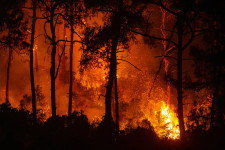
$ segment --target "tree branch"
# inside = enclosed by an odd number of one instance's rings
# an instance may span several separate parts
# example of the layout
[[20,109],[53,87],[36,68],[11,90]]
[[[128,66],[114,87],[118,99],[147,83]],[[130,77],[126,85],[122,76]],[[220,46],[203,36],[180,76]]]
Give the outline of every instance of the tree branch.
[[56,18],[55,22],[54,27],[55,28],[58,22],[58,20],[60,16],[61,15],[57,15]]
[[190,40],[183,46],[182,50],[185,50],[191,43],[194,39],[195,38],[203,34],[203,32],[201,33],[199,33],[191,36]]
[[44,34],[40,34],[33,39],[35,39],[42,35],[46,35]]
[[143,70],[140,69],[130,62],[126,60],[120,59],[116,59],[122,61],[123,61],[128,63],[138,70],[141,71]]
[[46,25],[48,22],[47,20],[44,24],[44,30],[45,34],[44,34],[47,38],[48,39],[51,41],[52,39],[51,38],[47,33],[46,29]]
[[154,1],[150,1],[151,4],[154,4],[159,6],[168,12],[174,15],[174,16],[178,16],[178,13],[175,12],[166,7],[163,3],[162,0],[159,0],[159,2]]
[[168,56],[166,55],[164,56],[155,56],[155,58],[160,58],[164,57],[171,58],[175,60],[177,60],[177,58],[172,56]]
[[55,80],[57,78],[60,66],[61,62],[62,55],[63,55],[65,50],[66,44],[66,40],[63,47],[63,50],[61,54],[60,56],[59,54],[59,62],[55,76]]
[[[56,43],[57,44],[60,42],[70,42],[72,41],[66,40],[57,40]],[[83,41],[75,40],[73,42],[72,40],[73,43],[77,42],[78,43],[84,44],[84,42]]]
[[152,36],[144,33],[142,33],[135,31],[132,30],[130,31],[140,35],[150,38],[158,40],[166,41],[172,43],[176,46],[178,45],[173,41],[169,39],[166,39],[159,37]]

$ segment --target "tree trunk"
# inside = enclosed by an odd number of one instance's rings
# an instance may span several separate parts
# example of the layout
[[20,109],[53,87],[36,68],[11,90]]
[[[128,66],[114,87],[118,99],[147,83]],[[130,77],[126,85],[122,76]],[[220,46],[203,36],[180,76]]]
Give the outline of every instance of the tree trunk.
[[[35,40],[33,49],[35,49],[34,53],[33,51],[33,57],[34,59],[33,64],[34,62],[34,67],[35,81],[36,85],[37,85],[41,84],[39,82],[39,73],[38,58],[38,44],[39,38],[36,38]],[[39,35],[39,27],[40,29],[39,25],[39,22],[35,22],[35,35]],[[39,12],[36,7],[36,16],[38,16]],[[37,4],[37,0],[35,0],[36,2]],[[37,21],[37,18],[36,19]],[[36,98],[37,100],[37,97]]]
[[30,53],[30,76],[31,84],[32,100],[32,104],[33,120],[35,124],[37,119],[36,110],[36,102],[35,89],[34,76],[33,61],[33,56],[34,40],[35,30],[36,14],[36,0],[33,0],[32,4],[33,6],[33,12],[32,25],[31,38]]
[[105,123],[106,131],[106,135],[109,140],[110,143],[112,139],[112,120],[111,103],[112,90],[113,84],[113,77],[115,73],[113,72],[115,72],[114,67],[115,69],[114,56],[115,58],[115,53],[113,49],[111,49],[110,65],[109,76],[107,85],[106,89],[105,104]]
[[[109,78],[107,87],[106,91],[105,104],[106,105],[105,110],[105,119],[107,127],[109,127],[108,133],[111,139],[112,139],[112,129],[113,131],[112,124],[112,118],[111,105],[112,89],[113,85],[113,81],[115,81],[115,92],[116,110],[116,120],[118,120],[119,119],[117,115],[118,115],[118,101],[117,86],[117,82],[115,76],[116,78],[117,61],[117,57],[116,55],[117,51],[117,47],[120,34],[121,22],[118,23],[116,28],[116,34],[114,39],[113,37],[112,43],[111,54],[110,61],[110,65]],[[120,129],[116,127],[118,130]]]
[[116,72],[117,66],[117,55],[116,57],[117,52],[117,48],[119,40],[121,30],[122,20],[120,12],[121,12],[123,4],[123,0],[120,0],[120,5],[119,3],[118,11],[112,19],[111,25],[112,23],[112,29],[115,33],[113,37],[112,38],[112,43],[110,60],[109,77],[107,86],[106,90],[105,103],[105,124],[107,129],[106,130],[107,133],[106,134],[107,137],[109,142],[112,142],[112,138],[113,126],[112,127],[113,120],[112,120],[111,103],[112,91],[113,85],[113,81],[115,81],[115,92],[116,110],[116,122],[118,123],[116,126],[116,129],[119,133],[119,128],[117,125],[119,125],[118,105],[118,101],[117,84],[117,77],[116,79],[117,70]]
[[55,11],[51,10],[50,22],[50,26],[52,37],[52,41],[51,39],[52,44],[51,61],[51,67],[50,71],[51,81],[51,101],[52,113],[52,117],[55,118],[56,116],[56,106],[55,89],[55,78],[56,80],[55,73],[55,65],[56,49],[56,37],[55,32],[54,19],[53,21],[54,17],[54,12]]
[[178,109],[178,118],[179,122],[180,136],[181,141],[185,139],[185,131],[183,115],[183,95],[182,88],[183,90],[182,79],[182,53],[183,49],[182,45],[183,39],[182,37],[183,33],[183,20],[182,16],[178,16],[178,29],[177,27],[178,35],[178,44],[177,61],[177,91]]
[[9,103],[9,84],[10,74],[9,76],[10,72],[11,61],[12,55],[12,49],[10,45],[9,46],[9,54],[8,61],[7,72],[6,87],[6,103]]
[[70,50],[70,76],[69,91],[69,101],[68,112],[68,116],[70,116],[72,112],[72,98],[73,82],[73,32],[74,34],[73,27],[73,19],[72,14],[73,16],[73,9],[71,5],[71,9],[70,12],[71,10],[70,14],[71,12],[70,16],[71,14],[70,21],[71,35]]
[[114,80],[115,86],[115,101],[116,105],[115,103],[116,107],[116,124],[115,122],[116,126],[116,138],[120,137],[119,136],[119,108],[118,95],[117,80],[117,64],[116,62],[115,69],[115,82]]
[[[211,112],[210,116],[211,114],[210,127],[210,131],[213,131],[216,124],[215,125],[216,121],[215,116],[217,117],[217,120],[223,120],[223,119],[219,119],[219,118],[219,116],[223,113],[219,113],[219,104],[220,106],[219,101],[219,91],[221,88],[221,79],[222,71],[221,73],[222,67],[220,66],[214,66],[214,77],[213,75],[214,81],[214,91],[212,101],[211,108]],[[218,121],[217,122],[218,124]]]
[[210,131],[213,131],[214,127],[215,117],[215,108],[216,100],[218,96],[217,97],[218,93],[218,89],[217,86],[214,92],[214,94],[212,100],[211,110],[211,114],[209,115],[211,115],[210,126]]

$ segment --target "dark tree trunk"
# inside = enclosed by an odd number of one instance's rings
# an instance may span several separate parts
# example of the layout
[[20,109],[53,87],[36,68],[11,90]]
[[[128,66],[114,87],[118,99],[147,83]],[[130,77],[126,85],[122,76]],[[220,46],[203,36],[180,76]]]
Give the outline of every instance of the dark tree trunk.
[[106,91],[105,104],[106,105],[105,109],[105,115],[106,127],[108,127],[107,133],[109,137],[110,140],[112,140],[112,134],[113,130],[112,123],[113,122],[112,118],[111,105],[111,101],[113,82],[114,80],[115,86],[115,93],[116,111],[116,136],[120,135],[119,134],[119,112],[118,100],[117,81],[117,77],[116,79],[117,73],[117,48],[119,40],[121,30],[122,20],[120,12],[122,11],[123,1],[124,0],[121,0],[118,9],[118,13],[117,11],[112,21],[112,28],[115,32],[115,34],[113,38],[112,39],[111,55],[110,60],[110,65],[109,78]]
[[115,101],[116,105],[115,103],[116,107],[116,111],[115,109],[116,113],[116,124],[115,122],[116,126],[116,138],[120,137],[119,136],[119,108],[118,95],[117,80],[117,62],[115,66],[116,67],[115,70],[115,82],[114,80],[115,86],[114,84],[115,88]]
[[[117,26],[114,28],[116,32],[116,34],[112,41],[111,55],[110,60],[110,66],[109,77],[106,91],[105,104],[106,105],[105,110],[105,117],[106,125],[108,128],[109,129],[107,134],[109,135],[110,139],[112,139],[112,133],[113,129],[112,124],[113,120],[112,119],[111,105],[112,89],[113,85],[113,81],[115,81],[115,92],[116,110],[116,120],[118,119],[118,115],[117,117],[118,111],[118,101],[117,86],[117,82],[115,76],[116,78],[117,60],[117,55],[116,57],[117,51],[117,47],[119,39],[120,33],[121,23],[119,20],[119,24],[117,21],[118,24],[114,24],[117,22],[113,22],[114,26],[115,25]],[[116,128],[118,129],[117,126]]]
[[183,33],[183,20],[182,16],[178,16],[178,26],[177,30],[178,34],[178,44],[177,61],[177,91],[178,109],[178,118],[179,122],[180,136],[181,141],[185,139],[185,131],[183,115],[183,93],[182,88],[183,90],[182,79],[182,54],[183,49],[182,45],[183,39],[182,37]]
[[30,55],[30,76],[31,84],[32,100],[32,108],[33,116],[33,120],[35,123],[37,119],[36,110],[36,102],[35,89],[34,76],[33,61],[33,56],[34,40],[35,30],[36,14],[36,0],[34,0],[32,1],[33,5],[32,3],[33,7],[33,11],[32,26],[31,36]]
[[56,49],[56,37],[55,32],[54,19],[53,21],[54,17],[54,10],[51,10],[50,22],[50,26],[52,37],[51,41],[52,43],[51,60],[51,67],[50,71],[51,81],[51,101],[52,113],[52,117],[55,118],[56,116],[56,106],[55,89],[55,78],[56,80],[55,71],[55,65]]
[[9,46],[9,54],[8,61],[7,72],[6,87],[6,103],[9,103],[9,87],[10,73],[11,60],[12,56],[12,49],[10,45]]
[[[110,65],[109,76],[107,85],[106,89],[105,104],[105,127],[107,128],[106,130],[107,134],[106,132],[107,140],[108,138],[110,143],[111,142],[112,136],[112,120],[111,103],[112,92],[113,84],[113,77],[115,73],[115,69],[114,71],[115,65],[115,61],[114,63],[115,57],[115,53],[113,47],[111,50]],[[115,45],[114,47],[116,47]]]
[[210,127],[210,131],[213,131],[215,126],[216,121],[215,116],[219,117],[222,113],[218,113],[219,111],[219,91],[221,88],[221,76],[222,72],[221,74],[222,67],[220,66],[214,66],[214,76],[213,74],[214,82],[214,91],[212,101],[211,108],[211,112],[210,116],[211,114]]
[[73,15],[72,17],[73,13],[73,9],[71,4],[70,14],[71,12],[70,21],[71,35],[70,50],[70,76],[69,91],[69,99],[68,112],[68,116],[70,116],[72,112],[72,98],[73,82],[73,32],[74,34],[73,27]]

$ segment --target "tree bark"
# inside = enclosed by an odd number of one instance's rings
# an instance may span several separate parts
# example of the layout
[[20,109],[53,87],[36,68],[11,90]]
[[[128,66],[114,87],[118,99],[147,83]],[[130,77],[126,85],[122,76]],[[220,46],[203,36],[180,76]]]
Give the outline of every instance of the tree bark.
[[33,61],[33,56],[34,40],[35,31],[36,15],[36,0],[34,0],[32,1],[33,9],[32,25],[31,37],[30,52],[30,76],[31,84],[32,100],[32,104],[33,120],[35,124],[37,119],[36,108],[36,100],[35,89],[34,76]]
[[185,139],[185,131],[183,115],[183,93],[182,88],[183,90],[182,77],[182,57],[183,49],[182,45],[183,39],[182,34],[183,36],[183,20],[182,16],[179,16],[177,17],[178,21],[178,29],[177,27],[178,35],[178,44],[177,61],[177,91],[178,109],[178,118],[179,122],[180,136],[181,141]]

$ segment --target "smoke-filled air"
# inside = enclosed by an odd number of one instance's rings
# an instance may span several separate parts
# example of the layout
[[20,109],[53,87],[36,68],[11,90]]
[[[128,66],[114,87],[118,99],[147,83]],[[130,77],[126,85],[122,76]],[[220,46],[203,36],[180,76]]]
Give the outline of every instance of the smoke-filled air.
[[25,150],[54,149],[58,150],[71,149],[129,150],[160,149],[221,149],[225,148],[223,140],[225,133],[225,103],[224,99],[225,51],[224,9],[225,4],[223,0],[214,1],[209,0],[75,0],[2,0],[0,4],[0,124],[0,144],[3,149],[18,149]]

